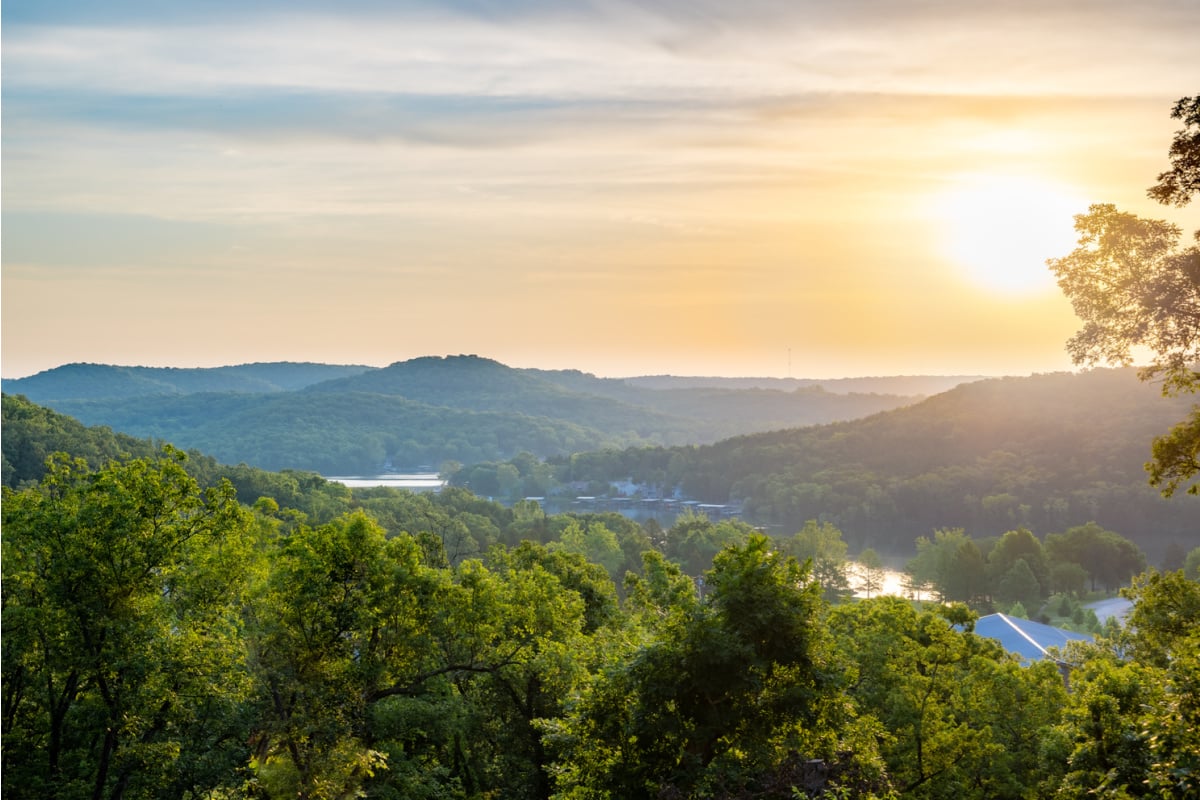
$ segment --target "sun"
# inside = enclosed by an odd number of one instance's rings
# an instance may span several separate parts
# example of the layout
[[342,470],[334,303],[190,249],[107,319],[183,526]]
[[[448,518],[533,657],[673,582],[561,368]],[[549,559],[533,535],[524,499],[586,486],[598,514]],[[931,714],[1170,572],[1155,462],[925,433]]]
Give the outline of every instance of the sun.
[[962,270],[965,278],[984,289],[1013,295],[1038,293],[1055,289],[1054,277],[1044,262],[1049,258],[1063,256],[1076,245],[1073,216],[1086,210],[1086,206],[1069,187],[1037,177],[991,174],[958,175],[935,199],[933,211],[938,226],[944,255]]

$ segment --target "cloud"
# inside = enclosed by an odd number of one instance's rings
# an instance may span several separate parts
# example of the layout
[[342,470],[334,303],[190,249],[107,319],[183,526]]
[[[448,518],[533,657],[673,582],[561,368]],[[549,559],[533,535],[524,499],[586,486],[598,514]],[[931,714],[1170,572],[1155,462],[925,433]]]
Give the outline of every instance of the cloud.
[[[1194,0],[979,3],[944,0],[778,0],[375,0],[260,2],[252,0],[10,0],[3,4],[3,168],[6,356],[41,345],[39,330],[87,325],[102,284],[105,298],[205,296],[205,310],[237,297],[270,296],[283,287],[304,307],[336,306],[352,327],[357,305],[385,308],[391,295],[428,315],[405,330],[491,323],[487,337],[520,319],[539,329],[529,341],[543,341],[548,308],[562,333],[595,316],[590,339],[630,341],[626,320],[645,317],[638,344],[666,334],[648,303],[706,303],[715,315],[776,344],[836,315],[866,331],[902,296],[912,305],[947,285],[915,212],[919,198],[964,169],[1044,171],[1089,189],[1102,178],[1138,197],[1165,155],[1170,101],[1196,90],[1178,66],[1193,61],[1200,9]],[[312,319],[277,318],[279,336],[312,335]],[[672,318],[671,337],[698,337],[691,312]],[[837,276],[849,289],[815,290],[811,275]],[[72,265],[92,283],[57,280]],[[139,277],[105,285],[106,275],[132,271]],[[857,300],[863,286],[884,287],[882,294]],[[636,300],[627,287],[659,287]]]
[[1200,6],[1179,0],[1138,4],[1055,2],[1028,4],[854,2],[848,3],[716,2],[562,3],[506,2],[343,3],[333,15],[325,3],[68,3],[4,4],[5,84],[30,88],[65,86],[107,94],[208,94],[240,90],[383,92],[406,94],[612,98],[785,94],[798,91],[1091,94],[1142,93],[1161,80],[1162,68],[1185,61],[1194,44],[1189,34],[1200,25]]

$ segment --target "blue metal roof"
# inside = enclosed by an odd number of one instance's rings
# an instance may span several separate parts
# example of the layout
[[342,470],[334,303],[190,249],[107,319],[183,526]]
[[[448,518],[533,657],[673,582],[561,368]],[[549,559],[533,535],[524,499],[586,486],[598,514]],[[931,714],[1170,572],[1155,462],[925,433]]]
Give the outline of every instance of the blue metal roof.
[[1068,641],[1092,641],[1093,637],[1089,634],[1073,632],[1029,620],[996,613],[979,618],[975,624],[975,633],[981,636],[997,640],[1006,650],[1017,654],[1025,661],[1036,661],[1048,657],[1047,647],[1064,648]]

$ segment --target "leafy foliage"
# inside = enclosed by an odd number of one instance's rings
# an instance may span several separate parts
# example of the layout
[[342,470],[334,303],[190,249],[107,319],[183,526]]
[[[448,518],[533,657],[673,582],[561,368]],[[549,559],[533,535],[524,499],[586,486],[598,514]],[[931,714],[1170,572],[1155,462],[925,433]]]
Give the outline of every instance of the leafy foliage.
[[123,456],[151,456],[156,450],[150,442],[104,429],[88,428],[76,420],[35,404],[23,397],[5,394],[2,399],[4,435],[2,441],[2,485],[17,489],[21,484],[37,482],[46,475],[48,457],[55,452],[67,452],[96,468]]
[[1200,95],[1181,98],[1173,107],[1171,117],[1183,121],[1184,127],[1176,133],[1169,151],[1169,158],[1173,168],[1160,174],[1155,185],[1147,191],[1148,196],[1165,205],[1183,206],[1188,204],[1193,196],[1200,191]]
[[610,668],[597,679],[562,724],[550,727],[551,739],[563,753],[558,779],[561,797],[788,797],[799,759],[825,759],[849,777],[855,790],[882,783],[882,774],[869,774],[870,753],[840,756],[853,724],[840,692],[827,640],[819,627],[820,588],[796,562],[770,550],[769,539],[754,535],[743,545],[722,550],[707,577],[711,592],[702,604],[689,603],[664,618],[658,637]]
[[[954,798],[1193,797],[1197,790],[1200,585],[1182,571],[1136,576],[1126,593],[1134,603],[1129,626],[1062,654],[1072,691],[1054,661],[1025,666],[970,630],[975,615],[963,604],[919,606],[891,596],[828,606],[812,565],[826,558],[833,575],[846,547],[836,527],[815,521],[791,539],[772,540],[742,525],[687,516],[669,530],[643,529],[617,515],[546,515],[535,502],[507,509],[459,489],[419,496],[393,490],[351,492],[304,473],[269,474],[193,460],[169,448],[157,456],[86,463],[55,456],[41,482],[3,491],[2,791],[17,798],[489,798]],[[1073,565],[1102,584],[1140,568],[1135,547],[1100,526],[1080,526],[1043,542],[1018,527],[993,540],[972,539],[960,530],[938,531],[916,558],[953,592],[953,575],[971,566],[981,584],[962,589],[978,605],[1015,580],[1055,582],[1063,558],[1098,558]],[[1081,612],[1077,599],[1059,594],[1050,600],[1055,615]],[[815,554],[802,564],[788,554],[803,547]],[[626,569],[621,593],[610,575]],[[55,420],[41,433],[59,437]]]
[[1200,507],[1200,499],[1183,496],[1168,504],[1145,481],[1146,442],[1189,409],[1186,397],[1159,400],[1155,389],[1138,381],[1134,369],[1099,369],[1081,374],[1052,374],[969,383],[913,406],[846,423],[738,437],[704,447],[644,448],[577,454],[564,462],[561,480],[632,480],[658,486],[666,493],[675,487],[704,503],[741,502],[748,519],[796,532],[811,518],[837,526],[852,552],[870,546],[883,553],[906,554],[916,538],[937,529],[964,528],[976,536],[996,536],[1023,527],[1041,535],[1094,521],[1133,540],[1146,551],[1163,549],[1173,540],[1191,541]]
[[1019,798],[1025,795],[1029,775],[1037,770],[1039,730],[1057,721],[1067,696],[1055,665],[1046,663],[1022,669],[994,643],[964,631],[936,612],[918,610],[896,597],[883,597],[834,608],[829,623],[842,653],[850,660],[853,677],[848,693],[860,713],[877,718],[887,733],[881,746],[888,769],[902,796],[926,798]]
[[168,790],[181,795],[195,784],[235,782],[245,733],[239,707],[249,687],[238,615],[250,567],[247,514],[235,502],[229,485],[202,492],[181,467],[182,454],[168,449],[161,460],[138,460],[89,473],[83,461],[53,460],[42,484],[16,493],[5,488],[3,558],[4,794],[11,797],[144,797]]
[[[1131,363],[1133,347],[1147,348],[1154,360],[1140,372],[1144,380],[1163,377],[1163,393],[1168,396],[1200,390],[1200,246],[1180,247],[1181,228],[1163,221],[1143,219],[1102,203],[1074,219],[1080,236],[1077,248],[1067,256],[1047,261],[1084,326],[1067,344],[1075,364]],[[1185,128],[1177,133],[1170,150],[1172,169],[1159,175],[1158,183],[1148,191],[1149,196],[1165,204],[1184,206],[1200,188],[1200,95],[1181,99],[1174,107],[1172,117],[1185,121]],[[1169,497],[1200,471],[1200,406],[1194,406],[1187,419],[1153,442],[1153,460],[1147,465],[1151,483]],[[1200,483],[1192,483],[1187,492],[1200,494]]]

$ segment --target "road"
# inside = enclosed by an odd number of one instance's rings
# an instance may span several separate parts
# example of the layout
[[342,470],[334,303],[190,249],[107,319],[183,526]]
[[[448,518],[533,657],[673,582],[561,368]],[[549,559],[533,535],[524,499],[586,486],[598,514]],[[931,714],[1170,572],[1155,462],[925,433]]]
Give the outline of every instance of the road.
[[1131,601],[1120,597],[1116,597],[1085,604],[1086,608],[1092,609],[1102,624],[1110,617],[1115,617],[1122,623],[1132,607]]

